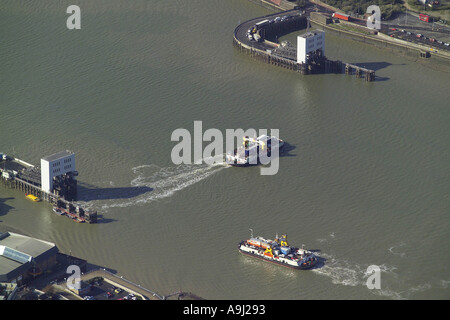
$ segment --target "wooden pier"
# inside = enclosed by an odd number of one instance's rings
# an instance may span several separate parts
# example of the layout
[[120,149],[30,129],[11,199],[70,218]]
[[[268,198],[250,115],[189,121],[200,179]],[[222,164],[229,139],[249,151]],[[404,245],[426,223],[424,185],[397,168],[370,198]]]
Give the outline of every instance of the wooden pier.
[[[305,75],[320,73],[336,73],[338,74],[343,73],[343,69],[344,63],[338,60],[337,61],[329,60],[324,56],[315,61],[308,63],[298,63],[297,61],[279,56],[270,52],[260,50],[243,45],[236,39],[234,39],[233,44],[238,50],[247,54],[259,61],[263,62],[286,69],[298,72]],[[366,81],[373,81],[374,78],[368,79]],[[374,71],[372,71],[373,77],[375,76]]]
[[375,71],[358,66],[347,63],[345,65],[345,74],[350,75],[355,74],[357,78],[364,78],[366,82],[367,81],[374,81],[375,79]]

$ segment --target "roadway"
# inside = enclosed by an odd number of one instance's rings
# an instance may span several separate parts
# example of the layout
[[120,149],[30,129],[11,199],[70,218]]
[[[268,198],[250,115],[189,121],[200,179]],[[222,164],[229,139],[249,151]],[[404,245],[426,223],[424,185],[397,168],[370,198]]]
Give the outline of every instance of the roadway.
[[272,23],[284,23],[282,22],[276,22],[274,21],[278,16],[281,20],[284,16],[297,16],[302,13],[298,10],[290,10],[286,11],[280,12],[260,17],[258,17],[244,22],[237,27],[234,32],[235,38],[244,45],[250,47],[264,51],[275,49],[274,45],[264,41],[260,42],[253,40],[248,39],[248,30],[254,26],[258,22],[265,20],[273,21]]
[[[395,19],[387,21],[382,21],[380,33],[383,33],[393,38],[404,41],[410,44],[420,45],[434,52],[440,52],[446,55],[450,52],[450,29],[442,24],[430,22],[421,21],[416,14],[405,13],[400,15]],[[289,18],[309,17],[311,12],[319,12],[331,16],[334,11],[322,6],[315,4],[308,4],[305,8],[289,10],[267,15],[263,17],[258,17],[245,22],[239,25],[235,30],[235,37],[245,46],[250,47],[264,51],[276,49],[278,46],[269,41],[257,41],[249,39],[247,31],[257,23],[266,19],[274,23],[283,23],[283,21],[275,22],[275,18],[291,17]],[[353,18],[351,22],[366,27],[368,21],[361,19],[357,19]]]
[[[381,28],[380,32],[396,38],[404,40],[409,42],[431,47],[437,49],[450,51],[450,47],[445,45],[445,43],[450,43],[450,28],[445,25],[438,22],[429,22],[421,21],[418,14],[411,12],[406,12],[398,15],[395,19],[389,20],[383,20],[381,23]],[[310,11],[315,11],[326,14],[330,16],[334,11],[322,6],[312,3]],[[367,25],[367,21],[362,19],[354,18],[350,22],[366,27]],[[418,33],[423,36],[417,37]],[[400,30],[404,30],[406,32],[401,32]]]

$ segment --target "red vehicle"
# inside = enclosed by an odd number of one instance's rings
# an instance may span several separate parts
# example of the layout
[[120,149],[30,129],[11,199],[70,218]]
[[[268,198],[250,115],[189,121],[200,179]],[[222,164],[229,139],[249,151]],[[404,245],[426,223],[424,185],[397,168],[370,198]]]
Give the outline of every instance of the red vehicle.
[[430,16],[423,14],[419,14],[419,19],[422,21],[429,22],[429,20]]
[[349,21],[350,16],[349,15],[336,12],[332,15],[333,18],[337,18],[342,20]]

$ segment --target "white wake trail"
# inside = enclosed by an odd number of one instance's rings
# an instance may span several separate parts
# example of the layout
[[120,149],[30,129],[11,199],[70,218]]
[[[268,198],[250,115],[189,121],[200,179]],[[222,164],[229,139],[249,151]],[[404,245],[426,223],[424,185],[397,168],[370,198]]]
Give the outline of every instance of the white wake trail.
[[123,208],[133,206],[146,204],[154,201],[172,196],[177,192],[197,183],[209,177],[230,166],[222,162],[211,164],[206,164],[204,160],[201,164],[183,164],[162,168],[156,165],[143,165],[135,167],[131,169],[135,177],[131,180],[130,185],[133,187],[147,187],[152,189],[145,193],[129,199],[116,199],[96,201],[90,201],[87,206],[93,208],[97,207],[99,211],[104,211],[109,208],[114,208],[119,207]]

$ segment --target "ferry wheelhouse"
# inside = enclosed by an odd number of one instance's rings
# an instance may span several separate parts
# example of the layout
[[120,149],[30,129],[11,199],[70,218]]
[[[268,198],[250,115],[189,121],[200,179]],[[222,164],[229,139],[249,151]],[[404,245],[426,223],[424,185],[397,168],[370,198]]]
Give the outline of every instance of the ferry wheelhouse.
[[234,166],[245,166],[262,164],[266,164],[274,156],[278,156],[284,145],[284,141],[274,136],[262,135],[256,138],[252,138],[248,136],[243,136],[243,145],[237,148],[232,152],[226,153],[226,163]]

